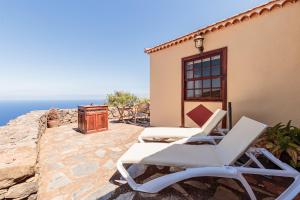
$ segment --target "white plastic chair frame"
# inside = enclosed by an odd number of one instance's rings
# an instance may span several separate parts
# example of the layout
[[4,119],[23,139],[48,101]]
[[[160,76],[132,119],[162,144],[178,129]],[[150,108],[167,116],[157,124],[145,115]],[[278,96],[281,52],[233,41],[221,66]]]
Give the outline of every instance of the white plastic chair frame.
[[[121,174],[126,180],[129,185],[133,190],[142,192],[151,193],[156,193],[169,186],[180,181],[195,177],[208,176],[230,178],[232,178],[240,181],[243,186],[252,200],[256,200],[256,197],[254,193],[246,179],[244,178],[243,174],[247,174],[264,175],[270,176],[289,177],[294,178],[294,182],[276,199],[279,200],[289,200],[294,198],[300,191],[300,173],[288,165],[279,160],[275,157],[269,152],[265,149],[261,148],[250,148],[245,154],[249,157],[249,161],[242,166],[232,166],[210,167],[186,168],[185,170],[169,174],[162,176],[145,183],[141,184],[136,183],[127,171],[123,165],[122,161],[118,161],[117,166],[118,169]],[[281,169],[266,169],[258,160],[256,157],[259,155],[263,155],[264,156],[280,168]],[[256,163],[259,168],[253,168],[248,166],[253,162]]]

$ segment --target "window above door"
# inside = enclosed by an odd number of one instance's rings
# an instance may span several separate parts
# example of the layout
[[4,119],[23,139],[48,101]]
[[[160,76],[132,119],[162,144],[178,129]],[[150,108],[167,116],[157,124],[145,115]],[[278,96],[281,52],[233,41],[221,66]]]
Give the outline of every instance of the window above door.
[[183,67],[182,66],[183,72],[183,90],[184,100],[189,101],[189,100],[204,101],[223,101],[225,97],[226,83],[226,48],[222,48],[224,49],[219,49],[182,59]]

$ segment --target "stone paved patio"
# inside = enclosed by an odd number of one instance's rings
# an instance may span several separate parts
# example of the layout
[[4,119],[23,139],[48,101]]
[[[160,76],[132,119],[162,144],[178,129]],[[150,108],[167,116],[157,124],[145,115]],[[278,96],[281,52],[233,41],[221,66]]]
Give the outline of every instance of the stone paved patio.
[[[77,124],[73,124],[50,129],[42,136],[40,144],[39,170],[40,174],[38,198],[44,200],[93,200],[97,199],[102,200],[110,199],[125,200],[132,200],[143,199],[156,200],[197,199],[224,200],[228,199],[232,200],[249,199],[244,190],[239,183],[231,179],[206,177],[190,179],[174,185],[162,191],[158,194],[147,194],[132,191],[127,184],[118,186],[110,182],[119,179],[119,175],[116,171],[115,164],[117,160],[133,143],[137,141],[137,137],[143,129],[142,127],[119,123],[110,123],[110,130],[94,134],[84,135],[76,131]],[[269,200],[275,199],[291,181],[266,177],[262,177],[246,176],[256,194],[258,199]],[[174,170],[169,168],[159,168],[152,166],[147,168],[146,172],[136,180],[140,182],[143,182]]]
[[57,200],[64,199],[93,199],[107,193],[105,188],[110,189],[115,187],[109,183],[109,180],[115,172],[115,163],[122,154],[132,143],[136,142],[137,135],[142,131],[142,127],[118,123],[110,123],[110,130],[94,134],[84,135],[76,131],[76,124],[74,124],[48,129],[41,139],[39,164],[40,170],[39,191],[38,195],[40,200],[53,199]]

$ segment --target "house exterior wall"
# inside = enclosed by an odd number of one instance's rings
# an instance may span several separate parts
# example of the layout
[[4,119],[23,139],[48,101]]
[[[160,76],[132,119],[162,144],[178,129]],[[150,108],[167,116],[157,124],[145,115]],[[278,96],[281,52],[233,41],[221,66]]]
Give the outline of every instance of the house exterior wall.
[[[300,126],[300,15],[300,1],[296,3],[273,11],[243,22],[222,29],[205,35],[204,47],[206,51],[227,47],[227,101],[232,102],[233,114],[233,121],[236,122],[241,116],[245,115],[270,125],[280,122],[286,122],[290,119],[293,120],[294,124]],[[198,50],[194,46],[193,39],[178,45],[159,51],[150,54],[150,63],[151,67],[150,74],[151,122],[151,126],[181,126],[181,118],[182,65],[181,62],[182,58],[197,54]],[[188,112],[201,103],[213,111],[218,108],[222,107],[222,102],[194,102],[184,101],[184,114]],[[190,127],[197,126],[185,115],[185,126]]]

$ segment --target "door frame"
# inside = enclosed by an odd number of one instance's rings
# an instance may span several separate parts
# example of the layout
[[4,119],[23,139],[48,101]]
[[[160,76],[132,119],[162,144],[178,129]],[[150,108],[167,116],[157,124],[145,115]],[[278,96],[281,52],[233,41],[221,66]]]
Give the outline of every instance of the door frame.
[[[222,81],[225,83],[221,83],[225,86],[222,89],[223,96],[222,101],[215,101],[216,102],[222,102],[222,108],[223,110],[227,110],[227,47],[222,47],[224,48],[221,48],[198,54],[182,58],[181,61],[181,74],[182,72],[181,81],[181,127],[185,127],[185,105],[184,107],[185,102],[206,102],[213,101],[215,100],[207,100],[203,101],[199,100],[185,100],[185,96],[184,77],[184,63],[188,61],[189,60],[195,59],[219,53],[221,54],[222,72],[222,74],[224,77]],[[222,122],[222,127],[225,128],[226,126],[226,118],[224,118]]]

